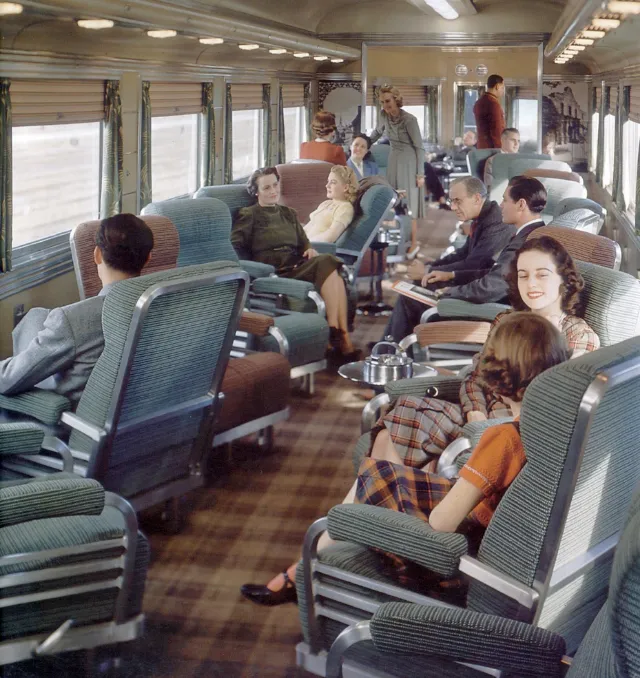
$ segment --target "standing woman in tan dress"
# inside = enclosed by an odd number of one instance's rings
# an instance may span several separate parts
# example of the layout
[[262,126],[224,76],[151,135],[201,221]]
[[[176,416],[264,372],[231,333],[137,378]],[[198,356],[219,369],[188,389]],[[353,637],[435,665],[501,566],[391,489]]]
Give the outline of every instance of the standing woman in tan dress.
[[389,138],[391,149],[389,157],[386,178],[393,188],[406,191],[411,214],[414,220],[412,230],[412,250],[415,249],[416,220],[424,215],[424,152],[421,134],[416,117],[402,110],[403,100],[397,88],[386,85],[380,88],[379,97],[382,108],[378,125],[371,136],[373,143],[384,134]]

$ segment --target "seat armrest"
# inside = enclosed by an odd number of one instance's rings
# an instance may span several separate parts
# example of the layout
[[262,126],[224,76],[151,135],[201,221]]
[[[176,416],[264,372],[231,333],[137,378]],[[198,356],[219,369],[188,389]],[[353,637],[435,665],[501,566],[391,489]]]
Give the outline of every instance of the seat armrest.
[[413,395],[421,397],[435,397],[456,403],[459,402],[459,391],[463,380],[457,375],[439,375],[427,377],[418,377],[406,379],[401,379],[388,383],[385,387],[385,391],[393,401],[402,395]]
[[548,677],[560,676],[562,669],[561,662],[566,649],[565,642],[561,636],[550,631],[522,622],[463,609],[420,605],[409,603],[392,602],[382,604],[375,612],[370,623],[371,638],[377,650],[383,653],[397,653],[400,647],[404,653],[444,657],[451,661],[462,662],[503,670],[515,675],[536,675]]
[[510,306],[496,303],[476,304],[456,299],[445,299],[440,300],[437,305],[437,314],[442,318],[452,319],[457,318],[476,320],[493,321],[498,314],[507,310],[510,310]]
[[238,330],[257,336],[263,337],[269,335],[269,330],[274,324],[274,317],[245,310],[244,310],[241,315]]
[[[484,344],[488,336],[490,325],[484,321],[451,320],[434,323],[427,323],[416,326],[414,329],[419,345],[423,348],[438,344],[449,343],[461,343]],[[441,314],[439,308],[437,313]]]
[[309,296],[309,292],[315,291],[314,285],[306,281],[276,277],[260,278],[253,281],[251,288],[253,292],[271,294],[280,294],[293,297],[304,301]]
[[243,270],[249,274],[252,279],[256,278],[267,277],[275,274],[275,268],[268,264],[246,260],[240,260],[238,263]]
[[104,507],[105,492],[99,482],[91,479],[77,478],[57,478],[53,475],[43,479],[39,478],[19,484],[0,488],[0,528],[37,519],[77,515],[99,515]]
[[469,440],[472,450],[477,445],[481,437],[488,428],[513,421],[513,417],[500,417],[478,422],[469,422],[464,425],[462,435]]
[[434,531],[425,521],[407,514],[375,506],[356,504],[342,504],[332,508],[328,514],[328,532],[332,539],[352,542],[386,551],[408,559],[444,577],[453,577],[458,571],[458,566],[461,557],[467,553],[468,547],[466,538],[460,534]]
[[323,242],[311,242],[311,247],[315,250],[320,254],[326,253],[329,254],[336,255],[337,250],[337,246],[335,243]]
[[62,413],[72,409],[72,402],[65,397],[52,391],[41,389],[33,389],[24,393],[13,395],[0,395],[0,408],[30,416],[50,426],[56,425],[60,420]]
[[17,422],[0,424],[0,456],[7,456],[19,454],[39,454],[45,435],[43,429],[34,423],[26,422]]

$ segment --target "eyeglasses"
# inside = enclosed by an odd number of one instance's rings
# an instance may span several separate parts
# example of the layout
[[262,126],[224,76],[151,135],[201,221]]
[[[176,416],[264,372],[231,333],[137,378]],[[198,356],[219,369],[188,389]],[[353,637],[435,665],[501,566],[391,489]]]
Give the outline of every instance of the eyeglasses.
[[465,199],[461,199],[455,198],[453,199],[449,199],[448,204],[454,207],[458,206],[458,207],[462,205],[464,200]]

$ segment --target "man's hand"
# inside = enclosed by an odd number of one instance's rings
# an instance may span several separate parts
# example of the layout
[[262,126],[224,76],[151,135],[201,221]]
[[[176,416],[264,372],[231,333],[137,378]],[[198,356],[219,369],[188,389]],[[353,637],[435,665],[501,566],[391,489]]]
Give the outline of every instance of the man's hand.
[[432,271],[426,274],[425,274],[422,280],[422,286],[426,286],[428,284],[439,282],[446,282],[454,279],[455,276],[453,272],[445,271]]
[[478,411],[470,411],[467,415],[467,422],[478,422],[487,421],[487,417],[482,412]]
[[445,287],[437,290],[433,293],[438,297],[441,297],[450,291],[451,287]]
[[309,259],[313,258],[317,256],[318,256],[318,252],[315,250],[311,248],[310,248],[304,252],[303,255],[304,258]]
[[415,258],[410,264],[407,269],[407,276],[412,280],[420,280],[426,275],[427,269],[424,262]]

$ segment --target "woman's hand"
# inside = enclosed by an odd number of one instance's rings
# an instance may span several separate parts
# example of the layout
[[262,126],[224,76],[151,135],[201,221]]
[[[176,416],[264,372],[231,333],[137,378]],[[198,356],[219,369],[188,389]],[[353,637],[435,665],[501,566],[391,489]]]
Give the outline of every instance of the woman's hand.
[[416,183],[419,188],[420,188],[425,186],[425,177],[422,175],[417,175],[416,179]]
[[467,415],[467,422],[479,422],[486,421],[487,419],[486,415],[479,411],[470,411]]
[[307,259],[310,259],[315,257],[318,256],[318,252],[315,250],[311,248],[309,248],[303,253],[303,257]]

